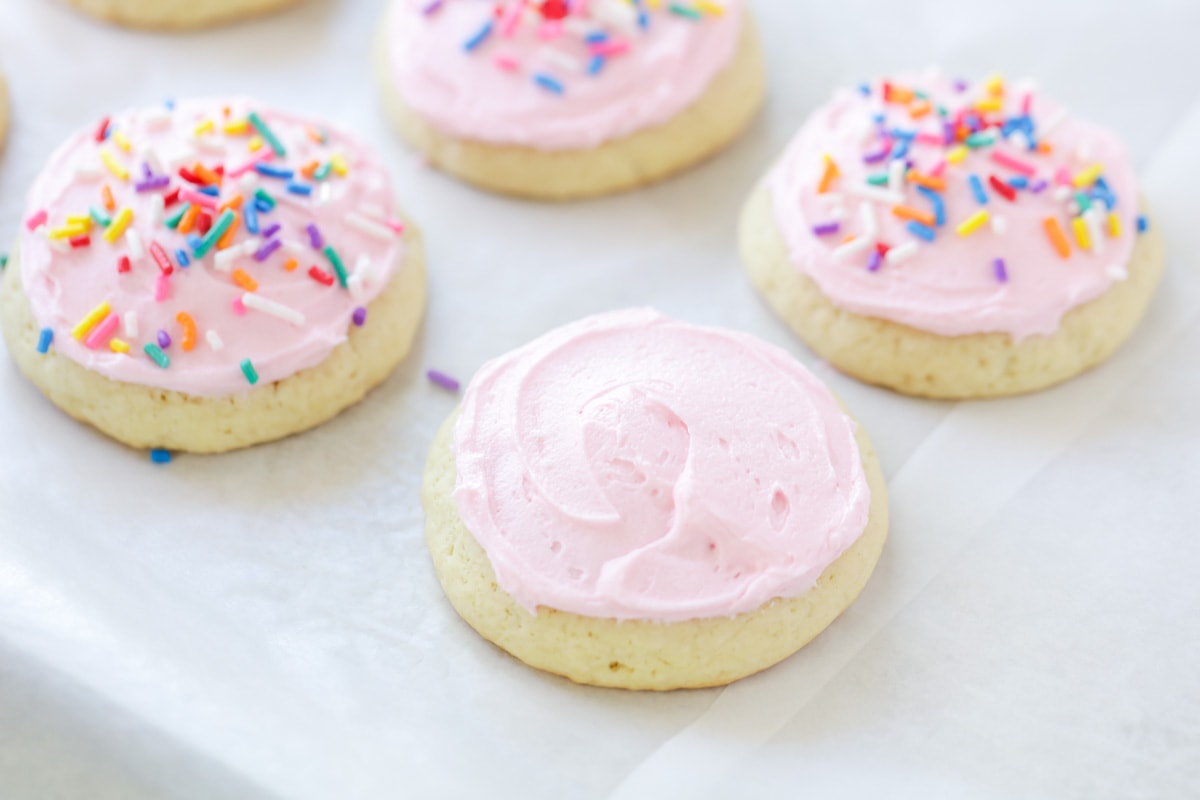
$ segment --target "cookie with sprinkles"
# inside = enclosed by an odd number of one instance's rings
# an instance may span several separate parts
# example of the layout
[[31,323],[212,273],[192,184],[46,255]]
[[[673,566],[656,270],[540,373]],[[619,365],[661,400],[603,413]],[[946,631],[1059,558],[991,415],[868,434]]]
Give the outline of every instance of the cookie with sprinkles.
[[425,273],[421,239],[398,208],[387,172],[372,150],[346,132],[240,99],[187,101],[115,114],[88,126],[56,149],[29,192],[23,225],[0,289],[4,336],[20,370],[64,412],[133,447],[218,453],[280,438],[316,426],[358,401],[393,370],[409,351],[425,306]]
[[386,105],[403,137],[436,166],[486,190],[550,201],[608,194],[641,186],[669,177],[715,154],[741,134],[761,105],[765,89],[765,74],[757,37],[743,0],[393,0],[381,28],[376,65]]
[[1134,169],[1118,136],[1076,116],[1028,81],[1008,83],[1001,75],[971,84],[931,71],[871,82],[837,93],[832,102],[814,113],[749,199],[741,222],[741,244],[746,270],[769,304],[815,352],[854,377],[913,395],[946,398],[991,397],[1033,391],[1061,382],[1104,361],[1131,335],[1146,310],[1165,266],[1162,240],[1145,215]]
[[188,30],[230,23],[267,14],[298,4],[300,0],[184,0],[66,0],[69,4],[82,12],[111,23],[137,28],[169,30]]

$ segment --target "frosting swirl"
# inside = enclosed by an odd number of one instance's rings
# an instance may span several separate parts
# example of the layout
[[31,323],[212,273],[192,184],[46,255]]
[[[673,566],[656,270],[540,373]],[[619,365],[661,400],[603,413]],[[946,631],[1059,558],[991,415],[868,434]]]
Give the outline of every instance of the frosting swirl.
[[642,8],[643,24],[634,5],[623,0],[589,0],[568,5],[561,0],[489,2],[474,0],[394,0],[388,23],[389,69],[401,99],[440,131],[460,138],[549,150],[586,149],[668,121],[698,99],[716,75],[734,58],[743,22],[743,0],[724,0],[704,5],[713,10],[702,14],[689,4],[672,4],[692,13],[671,12],[666,5]]
[[1137,222],[1137,183],[1123,145],[1114,134],[1072,116],[1029,84],[1007,85],[997,77],[970,87],[930,71],[844,90],[811,116],[767,179],[776,219],[793,261],[836,306],[857,314],[877,317],[946,336],[999,332],[1020,338],[1056,332],[1064,313],[1103,294],[1123,274],[1133,249]]
[[377,157],[355,139],[328,126],[267,109],[247,99],[213,100],[123,112],[75,135],[56,150],[30,190],[19,246],[23,285],[38,324],[53,332],[53,346],[64,356],[111,379],[202,396],[225,396],[288,377],[327,358],[387,283],[405,253],[388,175]]
[[753,611],[776,597],[796,597],[811,588],[824,570],[858,539],[867,524],[870,495],[852,423],[823,384],[786,352],[745,334],[684,324],[647,309],[608,313],[567,325],[483,367],[469,386],[455,430],[456,502],[462,520],[486,552],[502,588],[533,613],[539,605],[593,617],[669,621],[726,616]]

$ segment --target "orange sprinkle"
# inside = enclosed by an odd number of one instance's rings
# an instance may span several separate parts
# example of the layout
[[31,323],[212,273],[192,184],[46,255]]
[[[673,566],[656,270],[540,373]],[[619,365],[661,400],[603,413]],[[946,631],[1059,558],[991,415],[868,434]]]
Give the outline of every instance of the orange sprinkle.
[[191,316],[185,312],[179,312],[176,316],[176,321],[183,329],[183,336],[181,340],[181,346],[184,351],[189,351],[193,350],[196,344],[197,336],[197,328],[195,323]]
[[110,188],[106,183],[101,190],[102,199],[104,206],[107,211],[112,212],[116,210],[116,204]]
[[324,143],[324,138],[320,132],[311,126],[306,126],[306,135],[313,141],[319,144]]
[[1037,152],[1044,154],[1048,154],[1053,152],[1053,147],[1049,142],[1043,141],[1038,143],[1037,148]]
[[891,102],[899,104],[909,104],[914,98],[914,92],[909,89],[892,85],[887,99]]
[[934,214],[907,206],[895,206],[892,210],[893,214],[902,219],[906,219],[916,221],[929,227],[935,227],[936,221]]
[[220,176],[207,168],[202,164],[196,163],[192,170],[195,175],[208,184],[219,185],[222,180]]
[[972,132],[970,128],[964,124],[959,124],[956,130],[955,137],[957,141],[965,141],[970,136]]
[[1046,217],[1043,224],[1050,241],[1061,258],[1068,259],[1071,254],[1070,244],[1061,226],[1056,218],[1052,217]]
[[833,181],[840,176],[840,171],[830,155],[824,155],[825,169],[818,187],[818,193],[826,193],[830,188]]
[[910,116],[914,119],[918,119],[929,114],[932,110],[932,105],[930,101],[926,100],[921,100],[912,104],[910,108]]
[[298,262],[295,258],[291,258],[286,261],[285,266],[285,271],[294,271],[298,266]]
[[223,109],[223,114],[225,117],[229,117],[231,113],[231,109],[230,106],[224,106]]
[[908,181],[935,191],[944,191],[946,187],[946,183],[944,178],[925,175],[913,170],[909,170],[907,174]]
[[239,192],[219,206],[218,211],[222,212],[228,209],[241,209],[242,205],[244,201],[243,197]]
[[191,204],[183,216],[177,227],[178,232],[182,234],[190,233],[193,230],[201,208],[198,204]]
[[320,165],[320,161],[312,161],[300,170],[305,177],[312,179],[316,170]]
[[243,270],[239,268],[234,270],[232,274],[232,279],[235,284],[249,292],[254,292],[259,286],[252,277]]
[[234,212],[232,223],[218,241],[217,245],[218,249],[225,249],[231,245],[240,225],[240,215],[236,212]]

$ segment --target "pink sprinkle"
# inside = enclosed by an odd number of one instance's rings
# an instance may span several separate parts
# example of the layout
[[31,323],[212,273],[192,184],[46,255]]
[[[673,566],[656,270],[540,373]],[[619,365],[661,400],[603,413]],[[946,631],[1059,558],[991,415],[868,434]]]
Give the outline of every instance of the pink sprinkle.
[[405,227],[403,223],[398,221],[387,221],[385,224],[390,228],[397,234],[401,234],[405,231]]
[[241,297],[235,297],[231,304],[233,312],[239,316],[244,316],[247,312]]
[[238,177],[254,169],[257,164],[269,160],[273,157],[273,150],[268,147],[263,147],[253,156],[246,162],[236,167],[226,170],[226,176],[234,178]]
[[163,302],[170,298],[170,279],[168,275],[160,272],[157,279],[156,285],[155,298],[156,302]]
[[526,0],[519,0],[510,4],[506,11],[506,15],[502,23],[501,32],[505,37],[512,37],[523,19],[526,2]]
[[182,189],[179,196],[181,200],[215,210],[218,205],[217,198],[207,194],[188,189]]
[[494,64],[501,69],[510,72],[516,72],[520,65],[518,60],[512,56],[504,55],[496,55],[494,58]]
[[993,150],[991,153],[991,158],[994,162],[1026,176],[1031,177],[1036,174],[1036,168],[1028,163],[999,150]]
[[1030,115],[1032,110],[1033,94],[1032,92],[1027,92],[1023,97],[1021,106],[1023,115]]
[[940,134],[936,134],[925,132],[917,135],[916,140],[921,143],[942,147],[945,143],[944,136]]
[[84,341],[85,346],[91,349],[96,349],[106,344],[110,338],[114,335],[119,323],[119,317],[115,314],[110,314],[94,328]]
[[933,177],[941,177],[943,174],[947,166],[947,162],[944,160],[940,160],[935,166],[928,171],[928,174]]
[[29,231],[34,231],[40,226],[46,223],[48,219],[48,215],[46,210],[42,209],[30,216],[26,222],[26,226]]
[[561,22],[554,20],[547,20],[538,28],[538,37],[543,40],[551,40],[561,37],[563,29]]
[[1070,173],[1067,167],[1064,166],[1059,168],[1055,175],[1055,182],[1061,185],[1071,185],[1072,181]]
[[622,39],[613,39],[594,43],[590,47],[591,54],[605,57],[623,54],[627,52],[630,48],[628,40]]

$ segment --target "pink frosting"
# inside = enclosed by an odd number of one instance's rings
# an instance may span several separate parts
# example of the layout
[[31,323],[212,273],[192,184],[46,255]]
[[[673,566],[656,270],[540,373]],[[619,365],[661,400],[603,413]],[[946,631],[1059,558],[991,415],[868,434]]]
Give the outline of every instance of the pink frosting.
[[461,518],[488,555],[501,587],[532,613],[540,605],[593,617],[669,621],[730,616],[757,609],[774,598],[800,596],[865,531],[871,495],[854,435],[855,427],[826,388],[789,354],[748,335],[676,322],[651,310],[627,310],[592,317],[554,331],[484,367],[469,386],[455,431],[456,499]]
[[[742,0],[720,0],[726,11],[696,20],[668,12],[665,2],[658,10],[647,10],[647,27],[638,27],[635,7],[625,0],[589,0],[575,3],[570,17],[547,26],[538,2],[446,0],[436,12],[424,13],[430,0],[395,0],[388,23],[390,69],[402,100],[442,132],[460,138],[554,150],[586,149],[668,121],[697,100],[736,51],[743,21]],[[584,37],[607,32],[611,51],[597,74],[589,74],[592,53]],[[564,89],[559,95],[534,81],[541,73],[559,82]],[[473,50],[464,47],[491,19],[492,31]],[[503,7],[504,15],[495,19],[493,9]]]
[[[944,122],[935,109],[943,105],[951,120],[981,99],[994,96],[985,83],[964,88],[933,72],[893,78],[891,86],[926,92],[935,110],[913,119],[908,103],[883,101],[883,82],[871,84],[869,98],[858,91],[840,91],[830,104],[814,112],[767,179],[776,218],[796,267],[812,278],[834,305],[856,314],[877,317],[946,336],[1003,331],[1018,339],[1057,331],[1064,313],[1103,294],[1115,280],[1123,279],[1136,237],[1138,195],[1135,177],[1122,143],[1112,133],[1071,116],[1030,85],[1005,86],[1001,112],[986,112],[986,120],[1011,120],[1028,110],[1033,131],[998,135],[996,145],[973,148],[962,163],[943,166],[945,221],[930,244],[910,232],[889,201],[862,200],[853,193],[866,185],[868,176],[887,174],[890,161],[865,162],[887,145],[872,117],[885,113],[884,131],[899,129],[921,133],[906,157],[919,174],[937,172],[951,150],[940,143]],[[1084,249],[1076,239],[1071,220],[1079,213],[1061,183],[1098,164],[1115,202],[1121,233],[1110,236],[1108,214],[1096,194],[1091,249]],[[902,263],[883,263],[876,272],[867,268],[869,251],[834,257],[846,236],[868,236],[861,205],[873,205],[878,221],[878,242],[894,247],[917,242],[917,254]],[[1003,181],[1025,177],[1033,188],[1047,181],[1045,190],[1017,189],[1015,203],[1004,198],[990,184],[991,175]],[[1058,256],[1044,227],[1046,217],[1055,217],[1071,243],[1067,260]],[[1003,219],[995,229],[991,221],[969,236],[960,236],[956,228],[982,208]],[[902,181],[902,205],[931,212],[934,204],[910,182]],[[841,173],[828,187],[833,200],[818,193],[828,153]],[[980,206],[967,180],[970,174],[979,176],[989,201]],[[813,228],[842,217],[837,234],[818,235]],[[1051,153],[1031,152],[1030,142],[1051,145]],[[1012,159],[1034,170],[1030,176],[1011,166]]]
[[[28,221],[20,236],[20,262],[25,289],[38,324],[54,331],[54,347],[61,354],[108,378],[201,396],[225,396],[252,388],[240,365],[248,358],[262,385],[282,379],[321,362],[346,338],[354,313],[379,294],[402,259],[403,249],[389,177],[376,156],[354,139],[321,123],[312,123],[265,108],[246,99],[179,102],[173,111],[155,107],[112,116],[107,141],[97,142],[95,125],[68,140],[54,153],[28,194]],[[273,211],[258,213],[260,235],[252,236],[243,218],[227,254],[218,258],[218,248],[197,259],[185,237],[162,221],[183,208],[178,203],[157,214],[154,205],[175,188],[198,189],[180,176],[180,168],[191,170],[197,162],[210,169],[225,168],[217,205],[239,193],[249,202],[260,187],[278,202]],[[88,216],[91,207],[115,219],[120,211],[104,211],[102,187],[110,188],[117,210],[128,207],[134,215],[127,232],[110,244],[100,224],[91,225],[89,245],[77,249],[50,237],[72,215]],[[333,276],[332,260],[313,245],[306,227],[311,223],[344,263],[349,285],[323,285],[308,274],[313,266]],[[255,295],[303,316],[289,321],[240,302],[247,290],[233,281],[237,269],[257,283]],[[95,307],[107,300],[114,319],[100,325],[102,341],[75,340],[71,330]],[[288,191],[288,180],[260,175],[254,168],[232,177],[254,157],[271,167],[296,169],[295,182],[312,188],[309,197]],[[250,150],[256,130],[238,130],[254,110],[287,151],[277,156],[269,145]],[[144,351],[144,345],[156,342],[160,329],[170,337],[168,368],[160,368]],[[188,313],[198,328],[194,349],[184,352],[178,313]],[[143,164],[156,176],[170,176],[169,185],[138,192],[135,185],[146,179]],[[166,277],[149,250],[155,242],[168,254],[173,270]],[[299,170],[313,162],[331,165],[320,178],[303,176]],[[281,245],[262,261],[256,260],[254,239],[262,247],[277,239]],[[102,152],[130,176],[123,181],[104,165]],[[109,334],[131,346],[127,355],[109,349]],[[175,251],[185,249],[191,264],[181,268]],[[131,256],[131,269],[120,272],[120,257]],[[367,220],[369,233],[347,221]],[[195,133],[207,120],[214,123],[210,132]],[[268,239],[263,235],[275,224],[280,230]],[[291,272],[285,266],[291,258],[298,264]],[[135,319],[136,335],[125,326]]]

